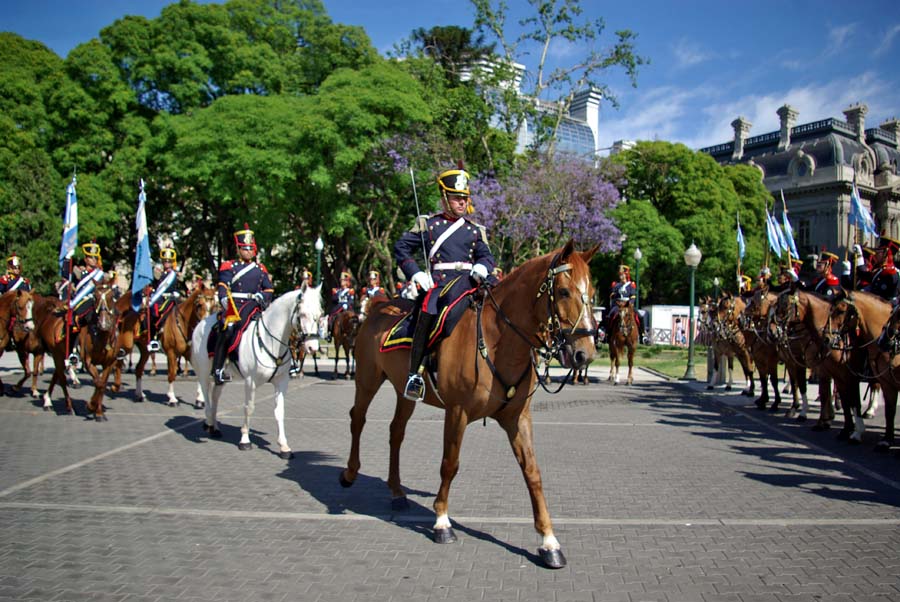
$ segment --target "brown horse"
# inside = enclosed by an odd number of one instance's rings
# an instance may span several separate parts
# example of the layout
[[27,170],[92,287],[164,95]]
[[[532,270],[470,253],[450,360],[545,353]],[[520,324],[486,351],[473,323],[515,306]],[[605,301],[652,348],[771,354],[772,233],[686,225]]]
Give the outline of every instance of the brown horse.
[[319,347],[318,340],[315,333],[304,333],[294,330],[291,334],[289,342],[289,346],[291,355],[291,367],[290,374],[292,377],[298,375],[303,376],[303,366],[305,359],[308,355],[312,357],[314,364],[314,374],[319,377],[319,371],[317,361]]
[[[149,338],[149,332],[141,329],[141,313],[146,312],[146,305],[142,306],[137,313],[131,306],[132,294],[129,290],[116,301],[116,309],[119,315],[119,320],[118,324],[120,353],[123,358],[116,362],[114,369],[114,383],[110,386],[111,390],[118,392],[121,388],[122,373],[124,366],[124,357],[129,359],[135,346],[139,352],[139,358],[135,366],[136,385],[134,395],[134,401],[143,402],[145,398],[141,384],[142,375],[150,354],[148,350]],[[144,294],[144,300],[148,298],[149,294]],[[149,288],[144,292],[149,292]]]
[[[77,333],[71,332],[67,335],[67,331],[70,327],[68,321],[72,317],[67,313],[65,303],[50,298],[44,297],[41,303],[35,305],[34,310],[36,329],[43,349],[52,356],[54,363],[54,370],[47,390],[43,396],[43,411],[50,411],[52,407],[52,395],[55,385],[59,384],[63,390],[67,413],[75,414],[67,384],[67,373],[74,375],[73,367],[68,365],[67,358],[70,348],[66,345],[72,341],[71,337],[78,337]],[[73,378],[73,384],[77,385],[78,381]]]
[[634,354],[638,344],[638,330],[636,322],[636,313],[631,303],[624,300],[617,300],[616,304],[618,308],[617,314],[611,318],[607,338],[611,363],[608,381],[618,385],[619,381],[619,375],[620,357],[623,351],[627,351],[628,370],[626,385],[633,385],[633,372]]
[[[427,371],[425,403],[445,410],[441,484],[433,506],[437,516],[434,531],[435,542],[455,542],[448,511],[450,485],[459,468],[459,456],[466,425],[491,416],[505,430],[530,492],[536,530],[544,537],[539,552],[546,565],[559,569],[566,562],[553,531],[533,447],[530,402],[538,382],[534,367],[536,348],[553,351],[566,368],[582,367],[593,359],[595,326],[590,304],[593,293],[588,263],[598,247],[584,253],[576,252],[571,240],[561,250],[526,262],[502,280],[476,309],[470,308],[440,346],[433,361],[438,377]],[[340,476],[340,483],[347,488],[355,482],[360,470],[360,439],[369,405],[385,380],[389,378],[398,399],[390,431],[390,469],[387,483],[393,497],[392,506],[398,510],[409,508],[399,471],[400,449],[408,422],[417,404],[402,397],[409,370],[409,352],[398,350],[382,354],[379,350],[386,334],[411,307],[409,301],[398,299],[375,305],[360,329],[356,351],[357,366],[355,403],[350,412],[352,443],[347,467]]]
[[900,381],[900,359],[897,355],[897,329],[900,322],[900,313],[879,296],[863,292],[850,292],[845,299],[837,299],[833,304],[830,318],[832,337],[831,346],[841,349],[845,355],[857,353],[864,355],[868,361],[871,373],[859,375],[860,379],[874,377],[883,390],[885,420],[885,433],[874,449],[879,452],[887,452],[894,441],[894,425]]
[[798,363],[807,366],[815,366],[819,375],[819,389],[821,401],[820,416],[813,430],[824,430],[830,427],[834,412],[830,391],[832,380],[841,396],[844,418],[844,424],[838,436],[841,439],[848,439],[853,443],[860,443],[865,424],[860,412],[859,376],[862,372],[866,359],[863,353],[847,354],[840,348],[832,348],[831,316],[832,302],[818,295],[799,290],[796,285],[780,294],[776,302],[773,319],[776,329],[782,339],[793,339],[796,344],[792,347],[802,349],[802,357],[798,358]]
[[739,319],[746,306],[745,301],[740,297],[735,297],[729,292],[725,292],[719,299],[715,308],[714,341],[714,353],[717,357],[726,356],[729,373],[729,382],[726,386],[726,390],[731,390],[733,358],[739,360],[747,385],[741,394],[752,397],[755,391],[754,368],[753,359],[751,355],[739,323]]
[[768,399],[768,389],[763,375],[773,376],[772,383],[775,399],[769,410],[773,412],[779,410],[780,398],[777,374],[777,367],[779,360],[784,362],[790,382],[790,389],[792,396],[792,403],[786,414],[787,417],[796,417],[801,421],[806,420],[807,396],[807,370],[805,366],[797,363],[794,353],[779,345],[771,330],[770,313],[778,297],[765,287],[757,289],[743,313],[742,327],[753,358],[760,373],[762,390],[761,396],[756,403],[759,409],[765,409]]
[[[33,308],[33,298],[31,293],[20,289],[0,294],[0,357],[10,343],[16,339],[16,333],[20,332],[26,335],[34,329]],[[0,379],[0,394],[4,393],[5,387]],[[12,332],[8,327],[13,322]],[[24,377],[19,383],[24,382]]]
[[[166,355],[168,372],[168,405],[172,407],[177,406],[178,400],[174,392],[174,383],[177,375],[179,360],[183,357],[186,361],[191,362],[191,338],[194,329],[199,322],[214,311],[218,303],[215,288],[207,287],[202,283],[198,283],[188,297],[176,305],[163,323],[159,336],[162,349]],[[141,389],[140,376],[135,387]]]
[[87,405],[88,412],[93,414],[96,421],[106,420],[102,403],[109,375],[118,363],[119,339],[118,322],[119,316],[113,296],[114,292],[108,284],[100,284],[94,290],[94,310],[96,314],[96,324],[80,329],[79,340],[84,357],[85,367],[93,378],[94,390]]
[[[37,332],[36,323],[32,329],[20,328],[18,323],[13,331],[13,338],[17,354],[24,373],[23,377],[14,386],[14,390],[20,390],[25,381],[31,378],[31,386],[30,393],[33,398],[39,397],[38,386],[38,377],[43,372],[45,348]],[[54,297],[44,297],[36,293],[32,293],[33,308],[50,303],[54,307],[59,306],[60,301]],[[32,365],[29,369],[28,356],[32,356]],[[33,309],[33,313],[38,310]]]
[[337,378],[339,357],[342,348],[345,356],[346,369],[344,375],[345,380],[351,378],[351,363],[357,336],[360,325],[360,317],[351,309],[347,309],[339,313],[335,319],[333,327],[333,339],[335,347],[335,358],[334,377]]

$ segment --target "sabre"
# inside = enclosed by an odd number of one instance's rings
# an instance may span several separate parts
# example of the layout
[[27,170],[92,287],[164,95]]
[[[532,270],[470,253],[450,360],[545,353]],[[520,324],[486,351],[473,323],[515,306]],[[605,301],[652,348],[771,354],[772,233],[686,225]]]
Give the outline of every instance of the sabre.
[[[416,219],[418,222],[418,217],[421,215],[417,195],[416,185],[412,165],[409,168],[414,196],[416,211]],[[420,228],[419,232],[422,245],[422,250],[425,269],[429,268],[430,263],[426,253],[426,247],[424,233]]]

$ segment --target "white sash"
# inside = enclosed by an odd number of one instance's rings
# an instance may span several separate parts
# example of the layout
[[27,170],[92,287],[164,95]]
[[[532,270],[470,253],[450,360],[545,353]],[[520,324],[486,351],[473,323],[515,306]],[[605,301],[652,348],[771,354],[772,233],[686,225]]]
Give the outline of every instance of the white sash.
[[254,267],[256,266],[256,262],[252,262],[246,266],[233,276],[231,281],[232,285],[238,281],[248,272]]
[[22,277],[19,277],[16,281],[14,285],[10,286],[7,290],[7,292],[14,291],[25,281]]
[[170,270],[163,281],[159,285],[148,303],[153,306],[164,294],[177,276],[176,272],[174,270]]
[[92,294],[95,288],[95,283],[103,278],[103,271],[98,268],[94,268],[88,275],[82,278],[76,288],[76,294],[69,304],[70,308],[74,308],[86,297],[90,294]]
[[439,248],[447,239],[465,223],[465,218],[461,217],[456,221],[450,227],[441,234],[435,242],[429,253],[429,259],[432,259]]

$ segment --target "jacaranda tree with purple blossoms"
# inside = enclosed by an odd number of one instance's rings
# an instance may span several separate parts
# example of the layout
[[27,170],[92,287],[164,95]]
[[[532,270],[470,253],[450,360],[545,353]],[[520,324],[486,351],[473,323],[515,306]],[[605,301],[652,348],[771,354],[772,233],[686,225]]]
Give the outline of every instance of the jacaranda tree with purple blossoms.
[[508,270],[528,259],[546,253],[573,238],[579,247],[586,248],[599,243],[601,253],[617,252],[620,246],[620,233],[609,214],[621,201],[617,186],[621,177],[621,169],[605,163],[595,166],[579,158],[558,154],[552,157],[538,156],[521,162],[507,179],[499,181],[489,174],[475,176],[470,186],[476,212],[474,218],[488,228],[492,250],[502,268]]

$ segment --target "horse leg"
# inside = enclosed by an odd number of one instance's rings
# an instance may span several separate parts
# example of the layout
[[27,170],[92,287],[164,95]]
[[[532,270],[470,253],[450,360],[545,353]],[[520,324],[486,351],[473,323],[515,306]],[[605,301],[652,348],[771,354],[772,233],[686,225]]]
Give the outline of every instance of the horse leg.
[[13,386],[13,390],[17,392],[21,389],[22,384],[29,378],[30,374],[28,366],[28,352],[19,346],[19,345],[24,346],[25,342],[19,344],[16,349],[19,360],[24,372],[24,374],[20,380]]
[[815,431],[821,431],[829,429],[834,418],[834,408],[832,400],[832,381],[830,376],[821,373],[817,374],[819,391],[820,405],[819,416],[816,423],[812,428]]
[[400,451],[405,435],[406,426],[415,408],[415,403],[398,394],[394,416],[389,428],[390,436],[389,446],[390,450],[389,473],[387,484],[391,494],[391,505],[393,510],[398,511],[408,510],[409,506],[402,484],[400,474]]
[[[361,465],[360,460],[360,446],[361,434],[365,426],[368,407],[383,382],[385,378],[383,372],[379,378],[373,375],[368,379],[357,378],[354,403],[350,410],[351,449],[346,469],[342,471],[339,480],[343,487],[351,487],[356,480]],[[398,393],[398,406],[405,400],[402,395]],[[399,410],[395,411],[395,419]],[[393,449],[393,437],[391,446]]]
[[178,360],[174,350],[170,349],[166,351],[167,363],[167,371],[168,389],[167,393],[168,403],[169,407],[176,407],[178,400],[174,392],[174,382],[177,376]]
[[[781,402],[781,393],[779,389],[778,365],[776,360],[769,369],[769,379],[773,388],[774,400],[773,404],[769,409],[770,412],[777,412]],[[765,381],[762,381],[762,386],[766,387]]]
[[345,360],[345,364],[346,368],[344,376],[345,380],[349,380],[351,371],[350,369],[351,355],[351,351],[349,346],[344,348]]
[[630,344],[627,348],[628,372],[626,383],[629,386],[633,384],[633,367],[634,359],[635,347]]
[[142,387],[142,378],[146,364],[150,355],[147,350],[142,344],[137,344],[140,355],[134,370],[136,381],[134,396],[134,402],[142,402],[146,399]]
[[838,382],[836,379],[835,383],[842,398],[842,408],[844,419],[844,424],[838,435],[838,439],[847,439],[852,444],[857,444],[861,443],[862,435],[865,430],[864,420],[860,412],[859,386],[857,382]]
[[337,379],[338,370],[338,366],[340,353],[341,345],[340,346],[335,339],[335,364],[333,372],[333,379]]
[[91,399],[91,406],[88,408],[93,410],[95,421],[99,422],[107,420],[104,410],[103,401],[107,382],[116,360],[114,359],[111,363],[105,366],[97,381],[94,392]]
[[210,394],[210,376],[207,370],[199,376],[198,388],[202,386],[205,402],[201,407],[205,407],[205,418],[204,429],[211,438],[221,438],[222,434],[217,424],[217,408],[219,399],[223,386],[213,386]]
[[761,364],[757,364],[757,368],[761,385],[760,397],[757,398],[755,402],[757,409],[761,410],[765,410],[768,405],[768,389],[766,368]]
[[287,442],[284,418],[284,398],[289,380],[289,374],[280,379],[277,383],[273,383],[276,389],[274,414],[277,428],[277,440],[279,447],[279,458],[286,460],[293,458],[293,454],[291,449]]
[[730,392],[733,388],[733,355],[726,355],[726,360],[727,360],[725,368],[726,372],[726,385],[725,390]]
[[[459,457],[465,429],[467,425],[467,418],[464,410],[459,404],[448,408],[445,414],[443,455],[440,472],[441,476],[441,484],[432,507],[436,514],[436,521],[433,528],[434,532],[434,542],[439,543],[452,543],[456,541],[456,537],[451,525],[448,512],[448,502],[450,486],[459,469]],[[392,465],[395,444],[392,440]],[[396,451],[399,455],[399,444]]]
[[33,357],[32,382],[31,387],[31,398],[39,398],[38,384],[38,376],[43,370],[43,364],[44,356],[42,352],[41,354],[34,354]]
[[883,389],[884,412],[885,418],[885,433],[883,437],[876,446],[875,452],[887,452],[894,443],[894,424],[896,413],[898,391],[894,386]]
[[[745,350],[738,358],[743,372],[746,383],[746,387],[742,394],[752,398],[755,393],[755,380],[754,375],[753,362],[748,353]],[[765,385],[764,379],[761,384]]]
[[876,412],[879,404],[879,397],[883,398],[881,386],[877,383],[873,383],[871,386],[868,405],[866,410],[862,414],[863,418],[870,419],[874,418]]
[[526,408],[521,414],[498,419],[501,426],[506,432],[515,457],[520,467],[528,489],[533,512],[535,529],[542,537],[542,543],[538,552],[545,564],[551,568],[561,568],[567,565],[559,543],[553,532],[552,524],[543,490],[540,470],[534,452],[532,430],[532,422],[530,410]]
[[249,436],[250,424],[250,417],[254,410],[255,404],[255,384],[249,375],[245,380],[245,388],[244,419],[241,429],[241,436],[238,448],[243,451],[250,450],[252,447]]

